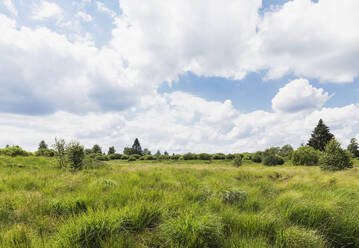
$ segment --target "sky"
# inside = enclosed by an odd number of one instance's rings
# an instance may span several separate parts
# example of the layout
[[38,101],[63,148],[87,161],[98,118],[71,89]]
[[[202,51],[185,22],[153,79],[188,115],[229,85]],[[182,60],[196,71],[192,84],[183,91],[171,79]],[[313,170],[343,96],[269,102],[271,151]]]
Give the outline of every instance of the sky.
[[2,0],[0,5],[0,146],[19,145],[28,150],[35,151],[41,139],[52,145],[55,137],[79,141],[88,148],[98,143],[105,151],[112,145],[120,152],[138,138],[143,148],[147,147],[153,152],[159,150],[171,153],[202,152],[250,152],[287,144],[297,147],[307,142],[320,117],[345,148],[353,137],[359,138],[359,1],[355,0],[225,0],[170,0],[97,0]]

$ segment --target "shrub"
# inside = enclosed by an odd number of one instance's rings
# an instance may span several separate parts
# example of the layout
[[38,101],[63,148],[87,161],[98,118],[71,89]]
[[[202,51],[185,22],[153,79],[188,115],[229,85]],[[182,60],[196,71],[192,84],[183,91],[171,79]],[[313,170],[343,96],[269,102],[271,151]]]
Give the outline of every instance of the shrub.
[[55,138],[55,144],[53,145],[54,151],[55,149],[55,154],[57,161],[59,167],[62,168],[66,166],[66,157],[65,159],[66,151],[66,144],[64,139],[59,139]]
[[98,161],[109,161],[109,159],[110,161],[109,156],[103,155],[99,155],[94,158]]
[[181,157],[181,155],[177,154],[172,154],[174,155],[170,156],[170,159],[173,160],[179,160]]
[[242,155],[242,159],[245,160],[251,160],[252,158],[252,154],[248,153],[242,153],[244,154],[240,154]]
[[85,156],[84,147],[77,142],[75,141],[73,141],[69,143],[66,148],[66,152],[67,160],[69,163],[70,168],[73,169],[79,170],[82,169],[83,165],[83,161]]
[[44,149],[40,149],[37,151],[35,153],[36,156],[54,157],[55,155],[55,151],[52,149],[42,148]]
[[156,158],[152,155],[147,155],[143,156],[144,160],[155,160]]
[[262,161],[262,152],[259,151],[255,153],[251,156],[251,160],[256,163],[261,163]]
[[111,154],[108,156],[110,160],[114,160],[121,159],[122,155],[118,153],[113,153],[115,154]]
[[8,156],[13,156],[11,157],[20,156],[28,156],[32,153],[30,153],[24,150],[19,146],[10,146],[12,147],[3,148],[5,149],[0,149],[0,154]]
[[129,158],[129,156],[125,154],[124,153],[121,157],[122,160],[128,160]]
[[236,155],[234,154],[227,154],[225,157],[225,159],[231,160],[235,159]]
[[161,229],[164,235],[171,247],[196,248],[216,248],[222,247],[223,235],[223,226],[221,220],[216,216],[210,214],[202,215],[195,214],[191,212],[187,212],[183,213],[180,213],[177,217],[168,219],[162,226],[161,224]]
[[197,155],[193,153],[187,153],[182,156],[184,160],[196,160],[197,159]]
[[212,155],[212,159],[217,160],[224,160],[225,158],[225,154],[221,153],[217,153]]
[[170,158],[170,156],[168,155],[161,155],[157,157],[159,160],[169,160]]
[[234,166],[238,167],[242,165],[242,156],[240,155],[236,155],[233,161]]
[[317,165],[319,160],[320,154],[320,152],[316,150],[312,147],[308,146],[301,146],[303,147],[299,147],[296,151],[293,152],[292,156],[292,160],[294,165],[306,165],[310,166],[313,165]]
[[268,154],[264,156],[263,160],[263,164],[265,165],[272,166],[276,165],[280,165],[284,164],[284,159],[278,155],[274,154]]
[[345,151],[341,148],[340,143],[333,138],[327,145],[325,148],[325,150],[320,159],[320,165],[321,169],[326,170],[336,171],[337,170],[342,170],[348,168],[352,168],[353,166],[349,156],[348,155]]
[[130,155],[128,159],[128,161],[136,161],[137,159],[135,155]]
[[132,156],[133,157],[137,160],[138,159],[142,156],[138,154],[132,154],[130,157]]
[[211,155],[207,153],[201,153],[199,154],[198,155],[198,159],[201,160],[211,160]]

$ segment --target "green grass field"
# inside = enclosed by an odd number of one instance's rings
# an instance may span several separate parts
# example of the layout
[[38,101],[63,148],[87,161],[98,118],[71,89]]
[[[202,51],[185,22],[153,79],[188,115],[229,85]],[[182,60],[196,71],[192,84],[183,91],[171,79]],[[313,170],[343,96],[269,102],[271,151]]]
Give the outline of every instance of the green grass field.
[[206,247],[210,248],[223,247],[359,247],[359,169],[357,160],[355,168],[339,172],[323,172],[318,167],[284,166],[268,167],[248,162],[238,168],[226,161],[207,162],[195,161],[142,161],[130,162],[117,160],[104,163],[102,167],[75,172],[56,168],[54,159],[30,156],[13,158],[0,156],[0,243],[2,247]]

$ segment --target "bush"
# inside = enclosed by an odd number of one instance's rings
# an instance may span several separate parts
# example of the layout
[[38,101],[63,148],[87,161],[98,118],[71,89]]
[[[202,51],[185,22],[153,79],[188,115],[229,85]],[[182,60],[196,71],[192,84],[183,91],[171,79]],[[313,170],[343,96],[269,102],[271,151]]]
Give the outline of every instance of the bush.
[[173,160],[179,160],[181,157],[181,155],[177,154],[172,154],[174,155],[170,156],[170,159]]
[[108,156],[110,160],[114,160],[121,159],[122,155],[118,153],[113,153],[115,154],[111,154]]
[[233,161],[234,166],[238,167],[242,165],[242,156],[240,155],[236,155]]
[[130,155],[128,159],[128,161],[136,161],[137,159],[135,155]]
[[121,157],[122,160],[128,160],[129,158],[129,156],[125,154],[124,153]]
[[201,153],[199,154],[198,155],[198,159],[201,160],[211,160],[211,155],[206,153]]
[[98,161],[109,161],[109,159],[110,161],[109,156],[103,155],[99,155],[94,158]]
[[73,169],[79,170],[82,169],[83,165],[83,161],[85,157],[84,147],[79,144],[79,142],[73,141],[69,143],[66,148],[66,152],[67,160],[69,163],[70,168]]
[[326,145],[325,150],[320,159],[320,165],[321,169],[326,170],[336,171],[337,170],[343,170],[347,168],[352,168],[353,166],[349,156],[345,151],[341,148],[340,143],[333,138],[330,142]]
[[193,153],[187,153],[182,156],[184,160],[196,160],[197,159],[197,155]]
[[37,151],[35,153],[36,156],[54,157],[55,155],[55,151],[52,149],[42,148],[44,149],[40,149]]
[[231,160],[235,159],[236,155],[234,154],[227,154],[225,157],[226,159]]
[[170,156],[168,155],[161,155],[157,157],[159,160],[169,160],[170,158]]
[[259,151],[255,153],[251,156],[251,160],[256,163],[261,163],[262,161],[262,152]]
[[147,155],[143,156],[144,160],[155,160],[156,158],[152,155]]
[[17,146],[10,146],[12,147],[3,148],[5,149],[0,149],[0,154],[3,155],[15,157],[16,156],[28,156],[32,153],[30,153],[22,149],[21,147]]
[[162,226],[161,224],[161,229],[170,247],[203,248],[216,248],[222,247],[223,235],[223,226],[221,220],[217,216],[208,214],[204,215],[200,215],[196,214],[189,212],[191,213],[182,213],[177,217],[168,219]]
[[266,154],[268,155],[264,156],[263,160],[263,164],[269,166],[279,165],[283,165],[284,163],[284,159],[278,155],[274,154]]
[[217,154],[213,154],[212,157],[213,160],[224,160],[225,158],[225,154],[221,153],[215,153]]
[[296,151],[293,152],[292,157],[292,161],[294,165],[305,165],[309,166],[313,165],[317,165],[319,160],[320,154],[320,152],[316,150],[312,147],[308,146],[301,146],[303,147],[299,147]]

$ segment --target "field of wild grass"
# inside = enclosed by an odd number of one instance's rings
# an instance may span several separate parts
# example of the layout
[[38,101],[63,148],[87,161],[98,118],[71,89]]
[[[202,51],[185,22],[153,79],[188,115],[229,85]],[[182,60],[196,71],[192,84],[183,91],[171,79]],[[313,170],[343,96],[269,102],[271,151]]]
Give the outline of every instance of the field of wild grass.
[[237,168],[227,161],[206,162],[194,161],[140,161],[130,162],[118,160],[104,163],[98,168],[72,172],[68,170],[56,168],[54,159],[30,156],[13,158],[0,156],[0,247],[180,247],[202,247],[206,248],[227,247],[316,247],[359,247],[359,163],[352,169],[339,172],[324,172],[317,167],[285,166],[266,167],[259,164],[245,162],[243,166]]

